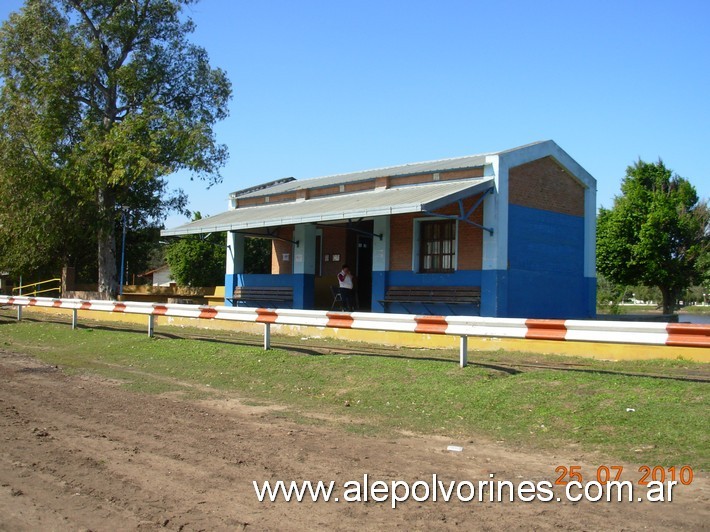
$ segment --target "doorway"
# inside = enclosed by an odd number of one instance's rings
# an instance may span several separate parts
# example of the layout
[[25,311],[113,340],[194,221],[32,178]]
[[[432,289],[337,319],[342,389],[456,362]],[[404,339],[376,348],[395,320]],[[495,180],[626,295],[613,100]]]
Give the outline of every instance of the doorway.
[[371,311],[373,252],[373,237],[365,235],[357,235],[356,269],[355,273],[357,280],[357,294],[359,306],[359,310],[366,311]]

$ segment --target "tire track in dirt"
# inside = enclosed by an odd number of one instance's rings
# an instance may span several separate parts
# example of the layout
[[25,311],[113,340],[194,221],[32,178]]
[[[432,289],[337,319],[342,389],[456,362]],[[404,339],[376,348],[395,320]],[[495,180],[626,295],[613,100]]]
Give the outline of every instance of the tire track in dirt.
[[515,450],[471,436],[462,453],[446,453],[447,439],[410,435],[384,439],[351,435],[339,424],[319,419],[316,425],[299,425],[269,411],[269,407],[252,407],[231,396],[201,401],[183,399],[174,394],[155,396],[126,391],[114,382],[95,377],[70,376],[25,356],[0,351],[0,530],[298,530],[324,528],[339,530],[372,530],[398,526],[407,529],[559,529],[584,530],[664,528],[699,530],[709,521],[707,477],[697,474],[691,489],[678,491],[672,504],[429,502],[406,502],[393,511],[388,503],[258,503],[251,481],[280,480],[360,480],[366,472],[372,480],[429,480],[433,473],[446,480],[487,480],[492,473],[496,480],[554,480],[556,464],[580,464],[592,471],[599,463],[571,451],[555,450],[542,454]]

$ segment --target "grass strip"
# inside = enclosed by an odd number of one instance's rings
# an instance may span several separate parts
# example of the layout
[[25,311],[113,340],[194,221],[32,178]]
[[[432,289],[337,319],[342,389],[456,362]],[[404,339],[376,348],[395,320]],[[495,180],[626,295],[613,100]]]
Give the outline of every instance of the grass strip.
[[[708,383],[649,376],[686,374],[710,376],[706,365],[685,361],[608,362],[513,352],[481,352],[470,357],[475,363],[462,370],[456,364],[456,353],[423,349],[368,352],[367,346],[349,343],[347,352],[339,352],[338,346],[324,341],[322,349],[276,349],[266,352],[256,345],[245,345],[227,332],[207,340],[175,337],[148,338],[143,332],[83,328],[72,332],[65,324],[3,321],[0,317],[0,350],[28,354],[70,372],[89,372],[120,380],[130,389],[145,393],[185,392],[188,397],[201,397],[205,389],[239,394],[240,398],[284,406],[294,419],[329,417],[360,433],[389,434],[400,431],[442,435],[464,442],[475,435],[534,449],[566,448],[599,455],[599,459],[627,461],[655,466],[690,465],[696,470],[707,470],[710,462]],[[570,367],[569,372],[544,366]]]

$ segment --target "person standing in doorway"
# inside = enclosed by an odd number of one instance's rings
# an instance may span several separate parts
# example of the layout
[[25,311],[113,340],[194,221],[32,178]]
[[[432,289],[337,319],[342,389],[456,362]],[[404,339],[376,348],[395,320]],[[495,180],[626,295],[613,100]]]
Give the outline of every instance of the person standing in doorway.
[[346,311],[354,311],[354,288],[353,277],[347,264],[343,264],[341,271],[337,275],[339,283],[339,290],[341,295],[343,310]]

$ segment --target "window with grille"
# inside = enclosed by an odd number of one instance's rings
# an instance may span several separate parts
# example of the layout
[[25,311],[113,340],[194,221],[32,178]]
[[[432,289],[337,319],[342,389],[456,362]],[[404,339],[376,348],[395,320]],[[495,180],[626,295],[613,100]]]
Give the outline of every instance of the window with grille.
[[451,272],[455,270],[456,242],[456,224],[454,220],[437,220],[421,222],[419,228],[419,273],[434,273]]

